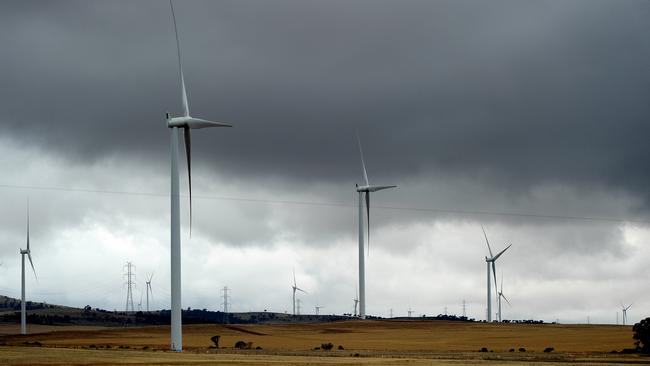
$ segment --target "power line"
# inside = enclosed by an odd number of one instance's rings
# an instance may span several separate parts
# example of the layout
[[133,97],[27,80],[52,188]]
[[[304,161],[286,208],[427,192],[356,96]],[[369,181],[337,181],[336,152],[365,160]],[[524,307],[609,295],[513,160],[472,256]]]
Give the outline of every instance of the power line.
[[[376,205],[372,208],[376,209],[419,212],[431,212],[475,216],[494,216],[509,217],[530,218],[552,220],[587,221],[622,223],[627,223],[650,224],[650,220],[632,219],[617,217],[584,216],[570,215],[542,214],[498,211],[480,210],[467,210],[448,208],[423,207],[387,206]],[[21,189],[68,192],[75,193],[93,193],[167,198],[170,194],[166,193],[105,190],[74,188],[21,185],[0,184],[0,188]],[[258,203],[329,207],[356,207],[356,205],[342,202],[322,202],[290,200],[281,200],[218,196],[196,195],[192,196],[197,199],[202,199]]]

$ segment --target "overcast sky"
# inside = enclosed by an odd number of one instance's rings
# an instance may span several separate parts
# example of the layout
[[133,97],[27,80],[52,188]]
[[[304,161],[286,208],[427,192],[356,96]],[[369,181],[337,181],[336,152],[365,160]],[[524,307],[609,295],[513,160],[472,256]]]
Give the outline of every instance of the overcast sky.
[[[370,253],[366,260],[368,313],[405,316],[410,305],[415,314],[462,313],[461,301],[466,300],[468,316],[484,319],[486,305],[484,224],[494,251],[513,244],[496,265],[511,305],[503,309],[504,318],[532,318],[550,321],[615,323],[621,303],[635,303],[627,314],[633,322],[650,314],[650,206],[648,137],[650,128],[650,2],[626,0],[520,1],[363,1],[232,1],[180,1],[175,4],[191,113],[198,117],[233,123],[235,128],[199,130],[192,134],[194,221],[190,239],[188,201],[182,198],[183,307],[219,309],[222,286],[231,288],[232,311],[291,311],[292,273],[295,268],[304,314],[321,305],[326,313],[352,312],[357,280],[357,183],[363,183],[356,133],[362,140],[370,184],[395,184],[400,187],[372,194]],[[30,202],[32,251],[38,278],[27,276],[27,299],[69,305],[123,310],[126,298],[122,265],[131,260],[137,267],[136,305],[148,275],[153,273],[154,308],[169,308],[169,133],[163,114],[181,112],[177,60],[169,4],[165,1],[4,1],[0,2],[0,200],[0,294],[20,297],[20,248],[25,246],[27,198]],[[186,165],[181,163],[181,190],[187,194]]]

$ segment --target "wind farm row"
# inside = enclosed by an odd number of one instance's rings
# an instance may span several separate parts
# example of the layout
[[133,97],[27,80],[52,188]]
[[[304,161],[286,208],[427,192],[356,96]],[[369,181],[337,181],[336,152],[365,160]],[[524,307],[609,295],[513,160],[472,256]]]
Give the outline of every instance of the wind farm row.
[[[183,65],[183,55],[181,51],[181,36],[172,0],[170,0],[171,19],[174,29],[180,97],[181,113],[176,116],[169,112],[164,112],[164,122],[169,131],[170,155],[170,220],[169,224],[170,256],[169,270],[170,276],[170,303],[170,349],[177,352],[183,351],[182,268],[182,244],[188,242],[181,234],[181,201],[181,160],[185,160],[187,167],[187,183],[189,210],[189,235],[191,239],[193,222],[192,193],[192,130],[219,127],[234,127],[232,123],[195,117],[190,111],[188,94]],[[357,201],[355,209],[358,239],[357,255],[358,263],[352,311],[349,317],[363,320],[374,317],[368,311],[367,281],[366,260],[369,260],[371,229],[371,193],[396,189],[397,185],[379,185],[369,179],[362,143],[362,136],[357,134],[357,147],[359,151],[361,182],[354,187]],[[499,246],[500,251],[493,251],[486,229],[480,224],[481,233],[476,226],[477,240],[485,240],[487,251],[485,256],[486,272],[485,293],[481,290],[481,298],[485,296],[485,322],[507,322],[504,312],[506,304],[511,306],[512,294],[504,294],[504,279],[503,272],[497,277],[497,262],[514,244]],[[126,274],[124,279],[127,290],[125,308],[126,312],[153,311],[153,271],[146,277],[144,293],[140,292],[140,302],[134,302],[133,286],[135,283],[134,266],[131,261],[125,265]],[[21,293],[20,334],[28,334],[27,317],[26,271],[26,259],[36,279],[36,274],[30,242],[30,217],[28,200],[27,211],[26,249],[20,249],[22,263],[21,272]],[[292,272],[291,294],[291,314],[297,316],[302,314],[300,296],[308,296],[310,289],[297,279],[295,269]],[[229,288],[223,287],[223,312],[228,313],[232,308],[229,302]],[[322,309],[331,310],[327,301],[321,302],[315,300],[313,308],[316,315],[321,315]],[[628,324],[628,311],[632,305],[621,305],[622,325]],[[409,305],[407,312],[409,319],[414,312]],[[515,277],[516,273],[508,272],[509,276]],[[182,143],[184,147],[184,152],[179,151]],[[373,278],[368,280],[372,282],[380,280]],[[466,304],[463,299],[463,313]],[[390,317],[394,317],[390,309]]]

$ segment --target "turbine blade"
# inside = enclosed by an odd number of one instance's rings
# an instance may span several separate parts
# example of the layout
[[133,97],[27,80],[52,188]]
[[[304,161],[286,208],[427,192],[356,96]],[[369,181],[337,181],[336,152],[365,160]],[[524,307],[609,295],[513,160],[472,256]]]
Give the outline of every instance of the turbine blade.
[[495,291],[499,292],[498,291],[497,282],[496,274],[496,270],[495,261],[492,261],[493,279],[494,277]]
[[38,280],[33,263],[31,255],[31,253],[29,252],[27,253],[30,264],[34,274],[35,278]]
[[297,288],[295,289],[304,293],[308,293],[306,291],[299,288]]
[[358,144],[360,152],[361,159],[363,171],[363,174],[366,185],[367,187],[369,184],[369,182],[365,165],[362,148],[359,136],[357,135]]
[[27,215],[27,250],[29,253],[30,249],[30,228],[29,211],[29,206],[28,204]]
[[395,188],[398,186],[394,185],[388,185],[386,186],[370,186],[368,189],[369,192],[374,192],[386,189]]
[[482,230],[484,234],[485,239],[487,244],[490,255],[490,258],[494,257],[493,256],[489,242],[485,231],[483,225],[481,225]]
[[494,256],[493,260],[495,260],[496,261],[506,250],[510,248],[512,244],[509,245],[495,256]]
[[511,306],[511,305],[507,298],[501,293],[501,295],[508,305]]
[[187,159],[188,180],[189,196],[189,200],[190,226],[189,224],[190,230],[190,236],[191,238],[192,226],[192,193],[191,170],[191,145],[190,128],[186,127],[184,130],[185,147]]
[[170,5],[174,27],[176,39],[177,47],[177,52],[179,68],[180,79],[181,83],[182,101],[183,112],[185,117],[189,117],[189,109],[186,90],[181,59],[181,53],[179,37],[175,15],[172,0],[170,0]]
[[367,213],[367,243],[368,251],[367,255],[369,256],[369,250],[370,236],[369,238],[370,230],[370,213],[369,215],[370,209],[370,192],[365,192],[365,197]]
[[233,127],[231,124],[223,122],[219,122],[211,121],[203,119],[191,117],[186,123],[189,128],[193,129],[197,129],[211,127]]

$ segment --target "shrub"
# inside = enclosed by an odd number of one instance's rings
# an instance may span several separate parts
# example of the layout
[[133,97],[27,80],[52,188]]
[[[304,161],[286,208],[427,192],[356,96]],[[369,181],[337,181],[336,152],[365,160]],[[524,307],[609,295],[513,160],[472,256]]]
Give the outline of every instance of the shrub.
[[344,347],[341,345],[339,345],[338,348],[338,350],[344,350]]
[[515,352],[515,350],[516,349],[512,348],[508,351],[511,352]]
[[635,344],[637,349],[638,350],[643,353],[650,353],[650,318],[645,318],[638,323],[634,324],[633,329],[634,334],[632,338],[636,340]]
[[320,350],[321,348],[317,346],[318,347],[314,347],[314,350]]
[[258,350],[262,350],[262,347],[260,346],[258,346],[254,349]]
[[488,349],[486,347],[482,347],[480,350],[480,352],[488,352]]
[[526,352],[526,349],[523,347],[521,347],[517,350],[519,350],[519,352]]
[[543,352],[548,353],[549,353],[554,351],[554,348],[552,347],[549,347],[545,348]]
[[356,353],[352,356],[355,357],[360,357],[360,354],[358,353]]
[[331,343],[324,343],[322,344],[321,345],[321,349],[329,351],[330,350],[335,346]]
[[235,343],[234,347],[238,349],[246,349],[247,345],[248,344],[244,341],[240,340]]
[[218,335],[214,335],[216,336],[212,336],[210,339],[214,344],[214,348],[219,348],[219,344],[220,336]]

